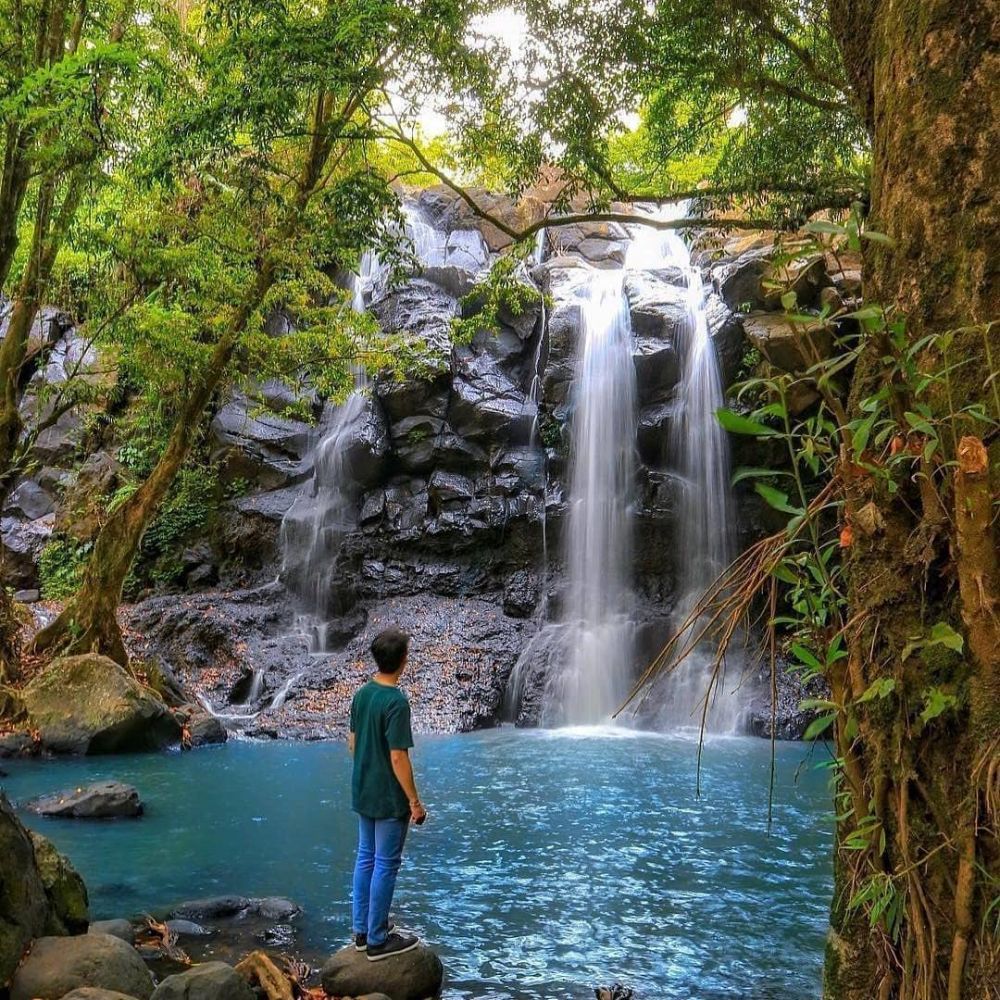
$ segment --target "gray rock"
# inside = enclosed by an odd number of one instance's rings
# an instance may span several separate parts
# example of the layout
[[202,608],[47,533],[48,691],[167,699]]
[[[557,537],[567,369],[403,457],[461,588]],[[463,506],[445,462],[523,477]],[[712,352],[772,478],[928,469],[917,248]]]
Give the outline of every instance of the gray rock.
[[53,512],[55,508],[55,502],[52,496],[36,481],[32,479],[24,479],[15,488],[10,495],[5,509],[5,513],[14,515],[24,520],[30,521],[44,516]]
[[667,399],[676,388],[680,377],[680,361],[676,341],[668,337],[636,336],[634,340],[633,357],[636,374],[636,389],[640,406],[644,406]]
[[743,321],[746,337],[770,363],[787,372],[802,373],[818,361],[827,359],[832,355],[834,342],[832,328],[818,320],[810,324],[791,323],[784,314],[758,312],[746,316]]
[[25,604],[37,603],[40,599],[40,591],[36,589],[30,590],[20,590],[15,592],[13,596],[15,601]]
[[457,434],[470,439],[507,440],[527,441],[536,413],[536,406],[527,399],[525,393],[499,367],[496,360],[486,354],[458,360],[453,384],[453,394],[449,408],[449,422]]
[[153,993],[154,1000],[256,1000],[256,996],[249,984],[234,968],[222,962],[207,962],[180,973],[167,977],[158,985]]
[[395,458],[400,468],[409,473],[418,474],[428,472],[435,468],[445,468],[463,472],[486,464],[486,454],[479,446],[455,433],[449,424],[441,419],[417,414],[392,425],[392,439]]
[[807,257],[795,259],[779,265],[772,265],[767,275],[765,290],[765,307],[774,310],[782,308],[781,298],[786,291],[795,292],[797,308],[811,308],[818,303],[821,290],[831,284],[827,274],[825,258],[821,253]]
[[549,234],[555,253],[560,255],[575,254],[598,268],[622,266],[627,246],[628,234],[624,227],[616,223],[596,222],[560,227]]
[[425,245],[418,248],[423,261],[420,270],[422,277],[437,284],[458,299],[472,292],[480,274],[486,270],[489,262],[489,251],[482,236],[476,230],[456,230],[449,233],[435,233],[436,238],[430,246]]
[[300,915],[302,911],[301,907],[293,901],[283,897],[265,897],[251,900],[247,909],[248,913],[265,920],[276,921],[288,921]]
[[681,275],[673,269],[632,271],[626,274],[624,281],[624,290],[629,303],[633,331],[638,335],[674,342],[689,322],[688,293]]
[[79,987],[93,987],[117,992],[142,1000],[148,1000],[154,990],[152,976],[136,950],[117,937],[98,934],[83,934],[73,937],[44,937],[35,941],[30,952],[13,977],[10,990],[11,1000],[58,1000]]
[[22,732],[0,733],[0,758],[29,756],[37,752],[37,746],[29,734]]
[[234,508],[241,513],[252,516],[257,516],[269,521],[280,522],[301,493],[301,486],[297,485],[253,494],[236,499],[233,504]]
[[461,502],[471,500],[475,494],[475,485],[472,480],[457,473],[452,473],[437,469],[432,475],[429,482],[429,495],[436,508],[440,509],[445,506],[456,501]]
[[227,895],[187,901],[177,905],[170,910],[167,915],[171,919],[182,919],[201,922],[236,916],[246,911],[251,906],[251,900],[247,897],[232,895]]
[[206,712],[197,712],[189,717],[185,725],[187,732],[187,745],[193,748],[208,745],[224,744],[228,739],[228,732],[218,718]]
[[432,370],[447,371],[452,346],[451,329],[452,321],[460,314],[456,297],[428,280],[414,279],[398,289],[394,289],[373,304],[372,309],[384,332],[403,334],[417,361]]
[[283,417],[265,409],[242,393],[237,393],[217,413],[210,426],[212,460],[220,463],[225,478],[232,480],[243,479],[267,489],[278,488],[309,470],[302,465],[311,441],[312,429],[308,423]]
[[516,618],[529,618],[537,605],[539,594],[538,582],[534,575],[526,570],[519,570],[510,575],[505,587],[503,601],[503,610],[506,615]]
[[84,787],[34,798],[24,803],[23,808],[38,815],[69,818],[112,818],[135,817],[142,815],[143,807],[138,791],[132,786],[113,781],[103,781]]
[[194,921],[183,919],[170,919],[165,922],[170,931],[180,937],[205,937],[213,935],[213,931]]
[[136,1000],[114,990],[109,990],[93,987],[80,987],[71,991],[64,996],[61,1000]]
[[729,308],[739,311],[746,307],[750,309],[761,309],[765,303],[765,294],[761,281],[769,272],[771,258],[774,252],[773,245],[766,244],[753,246],[734,257],[729,257],[714,265],[711,270],[712,279],[719,293]]
[[106,934],[119,938],[127,943],[132,944],[135,938],[135,931],[130,921],[123,918],[112,919],[92,922],[89,926],[89,933],[96,934]]
[[42,551],[51,539],[55,517],[53,513],[27,523],[14,517],[3,517],[0,521],[0,542],[2,549],[5,585],[18,589],[38,589],[38,564]]
[[416,949],[385,961],[371,963],[351,946],[334,954],[321,969],[321,982],[326,993],[331,996],[354,996],[365,993],[380,992],[394,1000],[422,1000],[439,995],[443,980],[443,966],[436,954],[427,945],[421,944]]

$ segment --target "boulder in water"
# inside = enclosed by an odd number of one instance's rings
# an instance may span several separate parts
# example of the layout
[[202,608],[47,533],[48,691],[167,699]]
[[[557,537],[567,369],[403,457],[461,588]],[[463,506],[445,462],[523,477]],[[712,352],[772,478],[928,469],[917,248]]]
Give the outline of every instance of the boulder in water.
[[49,904],[49,915],[46,923],[45,934],[52,935],[79,934],[88,931],[89,903],[86,887],[81,877],[66,857],[61,854],[47,838],[32,831],[30,835],[35,854],[35,860]]
[[7,982],[17,965],[26,947],[34,937],[45,933],[51,912],[51,907],[37,863],[34,847],[30,835],[18,820],[5,796],[0,791],[0,983]]
[[154,1000],[256,1000],[255,994],[245,979],[232,967],[222,962],[207,962],[180,973],[166,977],[156,988],[153,994]]
[[415,950],[378,962],[369,962],[365,954],[350,946],[339,951],[326,962],[321,971],[321,982],[326,993],[331,996],[356,996],[374,992],[384,994],[392,1000],[424,1000],[439,994],[443,980],[443,965],[431,948],[421,942]]
[[108,990],[95,987],[80,987],[71,991],[64,996],[61,1000],[136,1000],[124,994],[113,990]]
[[103,781],[84,787],[38,797],[22,804],[25,809],[38,815],[67,818],[133,818],[142,815],[143,807],[138,791],[132,786],[113,781]]
[[148,1000],[153,991],[153,978],[136,950],[116,936],[97,934],[83,934],[71,937],[42,937],[35,941],[30,952],[15,973],[10,986],[10,1000],[58,1000],[79,987],[92,987],[121,993],[139,1000]]
[[119,938],[127,943],[132,944],[135,938],[135,930],[129,920],[122,918],[118,918],[92,922],[89,927],[89,933],[100,934],[107,934]]
[[113,660],[99,655],[86,654],[56,659],[21,692],[31,726],[39,732],[42,747],[50,752],[88,754],[156,750],[178,742],[181,735],[180,727],[161,699],[141,685]]

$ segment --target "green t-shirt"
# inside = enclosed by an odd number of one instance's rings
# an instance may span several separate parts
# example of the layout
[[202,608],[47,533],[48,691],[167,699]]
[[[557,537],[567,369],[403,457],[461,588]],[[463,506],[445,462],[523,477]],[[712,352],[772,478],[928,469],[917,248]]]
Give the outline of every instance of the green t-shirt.
[[409,802],[392,769],[390,750],[407,750],[413,746],[410,706],[405,694],[396,687],[370,681],[354,695],[350,715],[350,731],[355,734],[355,745],[352,784],[352,807],[355,812],[372,819],[404,818],[410,814]]

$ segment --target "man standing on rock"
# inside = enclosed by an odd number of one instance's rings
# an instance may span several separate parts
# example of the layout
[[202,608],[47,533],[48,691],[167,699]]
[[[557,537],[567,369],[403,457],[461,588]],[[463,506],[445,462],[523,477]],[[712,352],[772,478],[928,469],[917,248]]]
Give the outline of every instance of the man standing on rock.
[[351,707],[348,746],[353,757],[352,808],[359,816],[359,844],[353,882],[353,931],[356,950],[366,952],[369,961],[377,961],[416,949],[418,937],[393,931],[389,923],[389,913],[409,822],[421,825],[428,816],[417,793],[408,750],[413,746],[410,704],[397,685],[407,662],[409,636],[396,626],[377,634],[370,649],[379,670],[354,696]]

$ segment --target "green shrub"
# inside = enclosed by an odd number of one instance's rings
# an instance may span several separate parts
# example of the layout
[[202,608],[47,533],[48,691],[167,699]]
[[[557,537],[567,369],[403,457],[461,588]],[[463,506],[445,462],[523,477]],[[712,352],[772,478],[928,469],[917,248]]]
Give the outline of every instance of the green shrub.
[[79,587],[82,577],[83,570],[93,546],[92,542],[81,543],[71,538],[62,536],[54,536],[42,551],[39,563],[40,590],[43,598],[50,600],[61,600],[70,597]]

